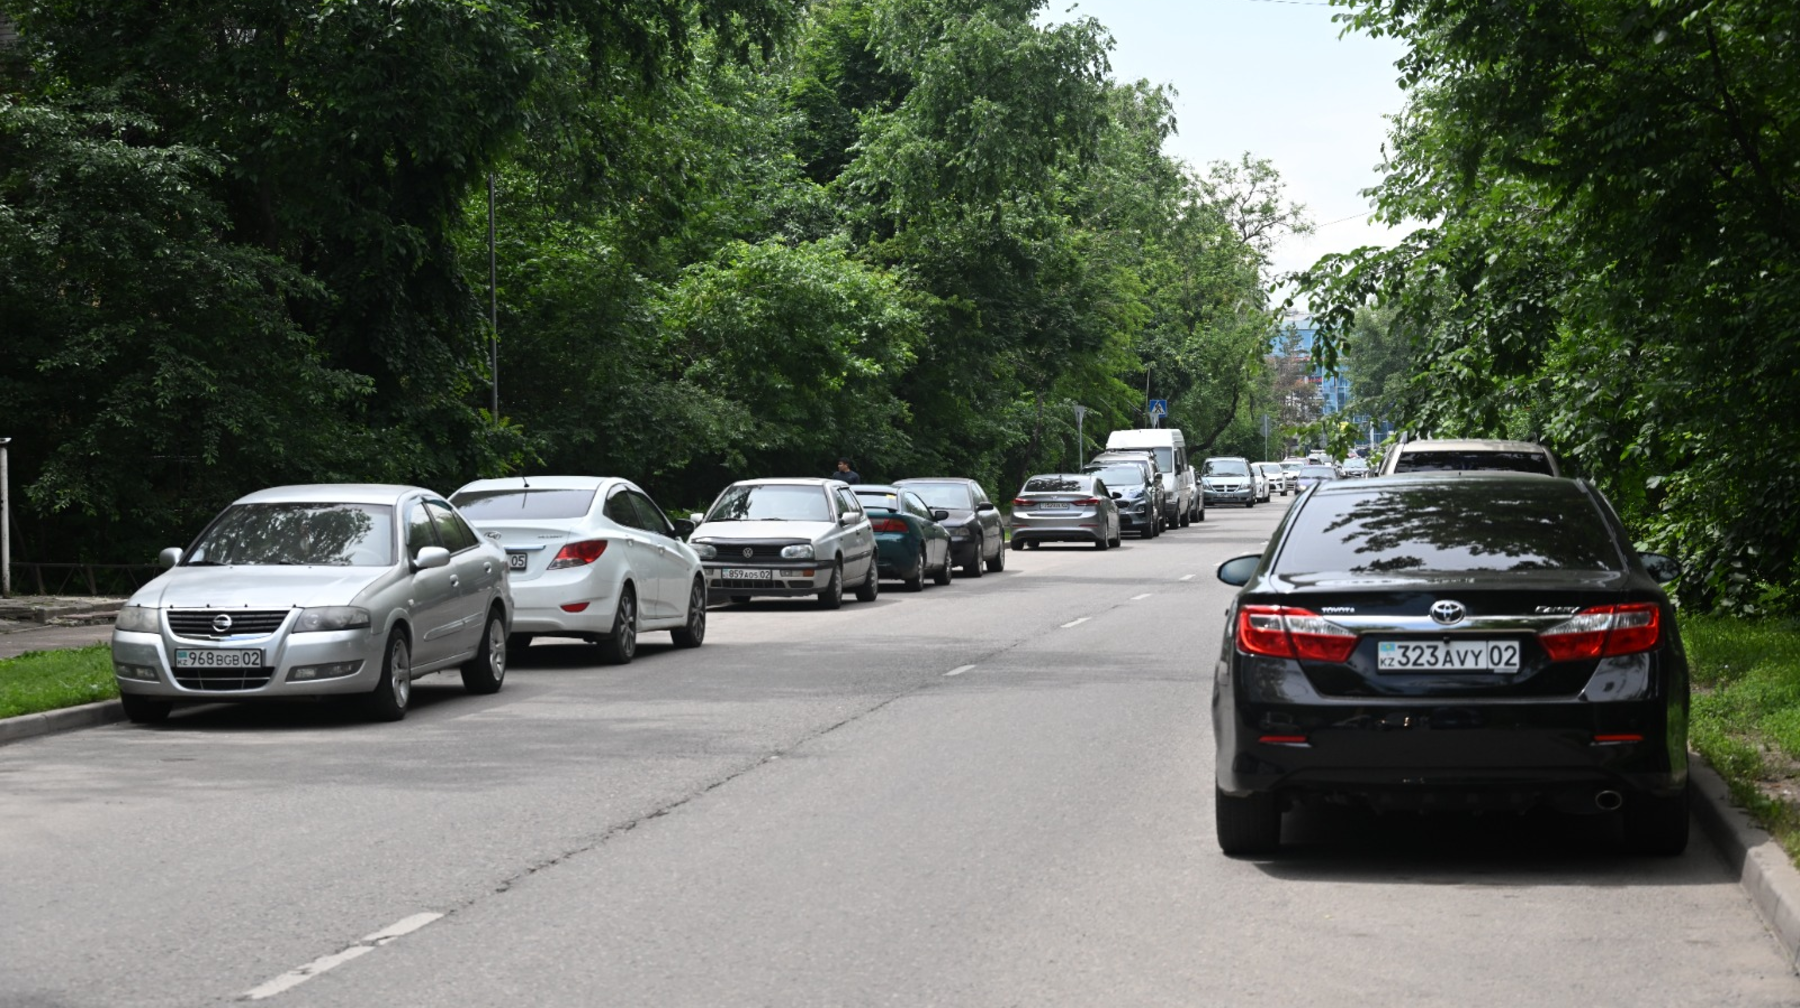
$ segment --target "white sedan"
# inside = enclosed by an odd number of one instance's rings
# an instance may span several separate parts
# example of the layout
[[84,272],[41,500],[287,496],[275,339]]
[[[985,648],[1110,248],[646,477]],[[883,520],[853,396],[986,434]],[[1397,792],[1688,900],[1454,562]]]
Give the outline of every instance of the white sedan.
[[618,665],[632,661],[640,632],[667,630],[678,647],[698,647],[705,641],[707,600],[706,585],[699,558],[681,537],[692,530],[689,522],[672,522],[640,487],[622,478],[582,476],[534,476],[474,481],[457,490],[450,499],[478,532],[505,548],[515,607],[510,645],[519,649],[536,636],[580,638],[599,645],[605,660]]

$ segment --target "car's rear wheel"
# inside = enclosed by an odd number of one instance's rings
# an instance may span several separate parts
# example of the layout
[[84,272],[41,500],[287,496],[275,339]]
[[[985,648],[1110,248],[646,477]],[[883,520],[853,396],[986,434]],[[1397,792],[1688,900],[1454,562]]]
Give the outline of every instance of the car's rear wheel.
[[879,576],[876,561],[871,557],[865,581],[856,590],[855,595],[859,602],[874,602],[879,596]]
[[982,576],[984,572],[983,558],[984,538],[978,537],[974,541],[970,562],[960,568],[961,575],[978,578]]
[[843,577],[841,562],[833,565],[831,576],[826,588],[817,595],[817,601],[820,608],[833,610],[841,608],[843,597]]
[[481,642],[475,657],[461,667],[461,677],[466,690],[473,694],[490,694],[498,692],[502,687],[506,670],[508,636],[502,614],[498,609],[490,612]]
[[638,631],[638,614],[634,591],[627,585],[621,591],[611,634],[600,642],[599,646],[603,660],[609,664],[622,665],[630,663],[635,655]]
[[904,588],[910,592],[919,592],[924,590],[927,564],[927,552],[925,547],[922,543],[917,558],[916,568],[912,576],[903,579]]
[[1690,813],[1688,788],[1672,798],[1640,795],[1628,797],[1624,809],[1625,842],[1632,851],[1642,854],[1660,856],[1675,856],[1684,852],[1688,843]]
[[1026,546],[1026,541],[1020,539],[1015,537],[1010,542],[1010,549],[1014,551],[1022,551]]
[[1111,547],[1111,539],[1103,531],[1094,542],[1094,546],[1099,550],[1105,551]]
[[695,578],[688,603],[687,621],[684,626],[671,631],[671,637],[675,646],[683,648],[696,648],[704,644],[707,622],[707,594],[703,579]]
[[1277,798],[1272,794],[1254,794],[1244,797],[1233,797],[1215,788],[1215,814],[1217,839],[1221,850],[1231,856],[1266,854],[1278,849],[1280,838],[1281,813]]
[[121,693],[120,701],[126,717],[130,722],[138,724],[152,724],[164,722],[173,710],[173,702],[129,693]]
[[363,698],[365,712],[373,719],[383,721],[397,721],[403,719],[409,706],[411,677],[410,646],[404,634],[398,628],[390,633],[384,653],[381,676],[374,690]]

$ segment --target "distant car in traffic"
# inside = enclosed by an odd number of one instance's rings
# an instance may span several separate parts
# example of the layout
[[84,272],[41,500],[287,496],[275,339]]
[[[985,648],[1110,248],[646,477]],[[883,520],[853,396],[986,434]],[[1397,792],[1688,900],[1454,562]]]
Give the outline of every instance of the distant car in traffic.
[[1122,526],[1118,506],[1104,482],[1093,475],[1078,473],[1049,473],[1029,477],[1013,501],[1011,539],[1012,549],[1035,548],[1043,542],[1090,542],[1102,551],[1121,544]]
[[1546,447],[1535,442],[1485,439],[1424,439],[1404,442],[1391,446],[1382,459],[1378,473],[1382,475],[1417,472],[1475,471],[1517,471],[1557,476],[1562,474],[1557,458]]
[[882,484],[858,484],[850,486],[869,516],[877,547],[877,566],[881,576],[902,581],[909,591],[922,591],[928,574],[939,585],[951,584],[951,536],[940,522],[950,517],[947,509],[931,509],[915,492],[907,488]]
[[1329,464],[1314,464],[1310,463],[1300,468],[1296,476],[1297,489],[1302,492],[1320,483],[1335,481],[1341,478],[1337,467]]
[[813,595],[823,609],[840,608],[847,585],[855,585],[858,600],[875,601],[880,589],[875,537],[869,518],[849,486],[835,479],[799,478],[770,478],[739,481],[725,488],[706,513],[692,516],[696,527],[689,540],[707,572],[709,599],[747,602],[757,596],[791,597]]
[[111,641],[112,662],[124,712],[135,723],[165,720],[176,704],[334,696],[358,697],[368,714],[379,720],[400,720],[408,710],[414,678],[457,667],[469,693],[494,693],[504,682],[512,607],[506,556],[499,545],[478,535],[454,507],[433,491],[413,486],[358,484],[279,486],[240,497],[216,516],[185,550],[170,547],[160,557],[169,569],[135,592],[117,614]]
[[1006,561],[1006,527],[1001,513],[977,480],[960,477],[915,477],[895,481],[894,485],[914,491],[932,508],[946,510],[949,515],[940,522],[950,534],[953,564],[963,576],[979,578],[986,572],[1003,572]]
[[1270,489],[1270,495],[1279,494],[1285,497],[1295,490],[1295,475],[1276,462],[1257,462],[1252,465],[1263,473]]
[[639,485],[617,477],[548,475],[472,481],[457,490],[450,498],[479,533],[505,549],[516,607],[510,643],[517,650],[538,636],[575,637],[599,646],[602,657],[612,664],[627,664],[635,657],[639,633],[667,630],[678,647],[698,647],[704,642],[708,605],[705,576],[697,553],[681,538],[694,529],[690,521],[673,522]]
[[1362,478],[1370,475],[1370,466],[1364,458],[1354,456],[1343,461],[1339,468],[1343,478]]
[[1217,840],[1227,854],[1266,854],[1280,845],[1283,810],[1312,801],[1348,802],[1383,811],[1469,811],[1520,813],[1540,806],[1575,814],[1620,813],[1628,844],[1645,853],[1676,854],[1686,846],[1688,826],[1687,755],[1688,672],[1670,601],[1659,586],[1679,573],[1670,558],[1638,552],[1608,503],[1584,482],[1537,475],[1474,472],[1328,482],[1297,501],[1265,550],[1227,560],[1218,570],[1220,580],[1240,588],[1229,609],[1213,687]]
[[1162,482],[1155,471],[1152,460],[1148,457],[1113,454],[1109,461],[1097,461],[1083,468],[1083,473],[1099,477],[1113,493],[1118,505],[1121,522],[1135,531],[1140,538],[1154,538],[1161,534],[1166,520],[1163,510]]
[[1204,496],[1207,504],[1236,504],[1252,508],[1261,495],[1247,459],[1240,457],[1212,457],[1204,460],[1201,473]]

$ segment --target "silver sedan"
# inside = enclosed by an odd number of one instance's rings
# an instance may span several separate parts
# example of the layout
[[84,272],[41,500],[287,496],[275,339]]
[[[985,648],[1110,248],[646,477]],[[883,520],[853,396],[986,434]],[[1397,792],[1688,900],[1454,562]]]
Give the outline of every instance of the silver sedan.
[[164,549],[161,559],[169,569],[135,593],[119,613],[111,641],[115,675],[126,714],[135,723],[162,721],[177,702],[245,701],[324,695],[356,695],[377,720],[398,720],[406,715],[413,678],[457,667],[471,693],[494,693],[502,686],[512,609],[505,551],[477,534],[453,507],[432,490],[393,485],[312,485],[271,488],[239,498],[216,517],[187,549]]

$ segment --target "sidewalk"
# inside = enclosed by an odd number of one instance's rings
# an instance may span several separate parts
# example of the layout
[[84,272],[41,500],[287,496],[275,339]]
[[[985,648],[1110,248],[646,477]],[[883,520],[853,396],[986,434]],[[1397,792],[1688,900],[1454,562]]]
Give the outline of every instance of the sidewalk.
[[44,596],[16,596],[0,600],[0,659],[15,657],[26,652],[82,647],[109,641],[114,615],[125,600],[114,598]]

